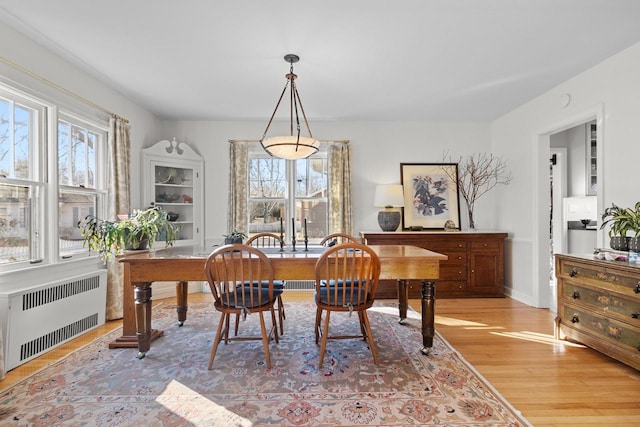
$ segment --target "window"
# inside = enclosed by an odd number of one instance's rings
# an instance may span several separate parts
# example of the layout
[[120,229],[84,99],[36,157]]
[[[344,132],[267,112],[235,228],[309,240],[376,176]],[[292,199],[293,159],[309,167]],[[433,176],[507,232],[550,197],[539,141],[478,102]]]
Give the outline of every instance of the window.
[[328,184],[326,151],[320,151],[308,159],[288,160],[270,157],[259,145],[249,152],[248,195],[249,235],[261,232],[281,233],[281,222],[286,225],[284,230],[287,242],[291,240],[293,231],[292,219],[295,219],[296,241],[304,241],[304,221],[307,220],[307,232],[310,243],[317,243],[328,234]]
[[80,231],[77,225],[78,221],[89,215],[96,215],[99,196],[98,190],[103,187],[99,183],[96,172],[98,168],[97,159],[97,153],[104,145],[106,138],[106,131],[89,126],[76,119],[62,115],[63,119],[58,120],[58,184],[59,188],[58,197],[58,228],[59,254],[63,257],[68,257],[76,253],[84,251]]
[[40,130],[44,128],[45,107],[27,98],[0,88],[0,265],[9,263],[16,264],[42,259],[42,242],[38,239],[43,201],[42,197],[44,184],[43,174],[40,168],[41,148],[45,144],[44,137]]
[[[106,123],[94,123],[69,112],[60,112],[56,106],[35,96],[17,91],[10,87],[0,84],[0,271],[16,270],[35,263],[51,264],[78,255],[87,257],[88,251],[82,248],[82,238],[76,222],[88,214],[95,214],[102,205],[105,186],[104,170],[107,135]],[[57,132],[47,132],[46,129],[56,129],[57,123]],[[58,245],[49,244],[58,241]],[[58,227],[50,226],[57,223]]]

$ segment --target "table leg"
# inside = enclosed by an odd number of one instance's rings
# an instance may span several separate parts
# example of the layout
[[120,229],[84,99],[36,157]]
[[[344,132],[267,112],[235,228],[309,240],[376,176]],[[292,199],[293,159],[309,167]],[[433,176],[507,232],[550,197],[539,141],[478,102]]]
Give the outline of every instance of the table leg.
[[433,340],[435,332],[435,283],[432,281],[423,280],[422,283],[421,306],[422,314],[422,324],[423,346],[421,351],[424,355],[428,355],[433,344]]
[[134,293],[136,321],[136,333],[138,344],[138,353],[137,357],[140,359],[144,358],[146,353],[150,348],[151,337],[152,333],[151,328],[151,282],[143,282],[141,283],[135,283]]
[[187,318],[187,312],[188,308],[187,304],[188,292],[188,282],[180,281],[176,283],[176,287],[177,305],[176,309],[178,316],[178,326],[182,327]]
[[408,304],[408,292],[407,281],[404,279],[398,279],[398,287],[397,287],[399,306],[399,323],[404,324],[406,320],[407,316]]
[[[108,344],[110,349],[121,348],[138,348],[138,343],[136,321],[136,312],[134,296],[134,285],[130,279],[130,264],[123,264],[123,271],[123,334]],[[151,341],[165,334],[162,330],[151,329]]]

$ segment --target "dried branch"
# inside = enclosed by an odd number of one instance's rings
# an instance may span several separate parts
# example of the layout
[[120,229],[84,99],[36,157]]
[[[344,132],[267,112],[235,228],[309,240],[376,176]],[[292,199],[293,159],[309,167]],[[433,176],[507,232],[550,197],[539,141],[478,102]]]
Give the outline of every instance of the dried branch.
[[[477,153],[465,157],[460,156],[458,160],[458,174],[457,179],[449,169],[442,168],[450,179],[457,182],[459,191],[467,205],[469,217],[469,225],[471,229],[475,228],[473,213],[475,202],[482,196],[499,184],[508,185],[511,181],[512,177],[511,173],[507,168],[506,162],[500,157],[485,153]],[[446,153],[443,156],[443,162],[448,163],[456,163],[451,160],[451,156]]]

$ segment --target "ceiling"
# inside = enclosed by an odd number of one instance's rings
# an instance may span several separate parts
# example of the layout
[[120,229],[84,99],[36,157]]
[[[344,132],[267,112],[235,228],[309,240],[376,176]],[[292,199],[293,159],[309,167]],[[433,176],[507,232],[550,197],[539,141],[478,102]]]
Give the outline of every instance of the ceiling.
[[209,120],[267,120],[283,88],[289,67],[282,57],[291,52],[302,58],[295,66],[298,88],[309,120],[364,121],[390,120],[441,121],[491,121],[620,51],[640,41],[640,0],[357,0],[294,1],[114,0],[103,2],[80,0],[0,0],[0,21],[28,35],[163,119]]

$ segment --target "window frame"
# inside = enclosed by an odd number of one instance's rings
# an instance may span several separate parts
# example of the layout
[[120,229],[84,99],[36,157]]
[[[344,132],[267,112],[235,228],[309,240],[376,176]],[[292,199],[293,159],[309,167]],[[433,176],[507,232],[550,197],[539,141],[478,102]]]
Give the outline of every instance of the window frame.
[[[51,160],[51,165],[55,165],[55,175],[57,202],[58,209],[55,210],[56,216],[56,234],[57,250],[54,255],[60,260],[64,260],[81,257],[96,256],[96,254],[91,254],[82,244],[64,253],[61,247],[62,233],[60,221],[60,194],[63,193],[84,196],[93,197],[95,201],[92,215],[105,219],[107,212],[107,167],[108,163],[107,152],[109,137],[109,130],[107,126],[102,125],[66,110],[60,110],[57,116],[56,125],[55,162]],[[80,127],[97,135],[99,139],[94,148],[95,163],[94,178],[94,187],[69,185],[59,182],[59,127],[60,121],[70,124],[70,132],[72,126]]]
[[[5,79],[0,79],[0,96],[16,104],[26,106],[37,111],[37,116],[34,120],[33,129],[33,136],[29,146],[29,179],[21,179],[0,175],[0,185],[28,187],[33,195],[29,200],[32,204],[30,214],[30,227],[27,231],[29,252],[28,259],[0,263],[0,274],[10,273],[33,267],[57,265],[73,259],[98,258],[96,254],[90,254],[87,249],[79,249],[70,254],[61,255],[59,234],[59,196],[61,190],[95,195],[95,209],[98,216],[104,217],[107,211],[108,146],[109,142],[109,119],[107,115],[89,106],[70,103],[62,98],[48,96],[27,88],[19,87]],[[58,185],[58,128],[59,118],[99,133],[103,139],[94,150],[95,160],[95,188],[80,190],[74,186]]]
[[[246,220],[248,225],[249,237],[257,232],[251,230],[251,208],[252,202],[282,202],[284,205],[285,217],[283,217],[284,227],[284,237],[285,241],[292,241],[293,227],[291,226],[292,212],[294,217],[297,215],[297,203],[307,201],[324,201],[328,208],[329,200],[329,179],[327,175],[326,180],[326,193],[323,198],[304,196],[297,196],[297,160],[284,160],[285,164],[285,193],[283,197],[252,197],[250,189],[251,175],[251,164],[252,160],[261,159],[273,159],[258,143],[257,147],[250,147],[247,159],[247,179],[246,183],[247,187],[247,216]],[[328,172],[328,152],[326,144],[321,144],[319,151],[308,158],[302,160],[322,159],[325,168],[325,172]],[[304,235],[304,231],[303,224],[304,218],[296,218],[296,240],[301,241]],[[323,228],[325,231],[324,235],[328,234],[329,222],[329,213],[327,207],[324,217],[324,223]],[[310,236],[309,243],[320,243],[321,237],[313,239]],[[280,225],[277,223],[276,228],[273,232],[280,233]],[[311,167],[310,163],[307,163],[307,168]],[[306,176],[310,176],[307,170]]]

